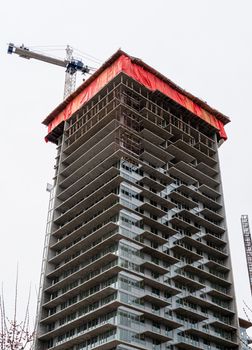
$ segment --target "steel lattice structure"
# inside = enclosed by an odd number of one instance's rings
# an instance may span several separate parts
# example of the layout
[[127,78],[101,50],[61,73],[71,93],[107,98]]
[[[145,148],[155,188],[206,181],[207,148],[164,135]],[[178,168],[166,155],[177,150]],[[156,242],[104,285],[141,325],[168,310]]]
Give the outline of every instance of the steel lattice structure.
[[251,237],[249,224],[248,215],[242,215],[241,218],[241,222],[243,234],[244,244],[246,256],[248,272],[250,284],[251,293],[252,295],[252,242]]

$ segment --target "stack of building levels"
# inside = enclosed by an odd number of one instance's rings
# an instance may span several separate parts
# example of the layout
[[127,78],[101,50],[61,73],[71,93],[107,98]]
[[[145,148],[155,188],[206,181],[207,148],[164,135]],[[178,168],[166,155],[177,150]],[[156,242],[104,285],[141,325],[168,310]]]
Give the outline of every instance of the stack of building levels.
[[37,317],[36,350],[173,350],[186,349],[226,350],[239,348],[238,323],[218,156],[218,148],[226,137],[224,126],[229,121],[227,117],[179,87],[140,60],[118,51],[92,76],[46,118],[44,122],[48,127],[47,140],[57,145],[54,185],[51,191]]

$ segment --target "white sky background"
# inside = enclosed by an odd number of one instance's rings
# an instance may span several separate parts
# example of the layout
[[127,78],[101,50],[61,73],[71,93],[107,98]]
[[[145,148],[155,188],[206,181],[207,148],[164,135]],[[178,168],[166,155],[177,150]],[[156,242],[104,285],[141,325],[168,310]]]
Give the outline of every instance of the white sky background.
[[[7,43],[12,42],[17,45],[36,46],[52,46],[69,44],[104,61],[120,47],[128,53],[142,59],[178,84],[230,117],[232,121],[226,128],[229,139],[220,149],[221,165],[225,200],[239,313],[243,316],[243,299],[252,307],[240,222],[241,214],[249,214],[252,231],[251,184],[252,164],[251,129],[252,125],[251,106],[252,58],[252,0],[246,0],[162,0],[126,0],[87,1],[46,0],[42,1],[26,0],[9,0],[1,3],[0,16],[0,67],[1,131],[0,143],[1,157],[0,186],[0,235],[0,282],[3,280],[8,313],[12,312],[16,267],[19,263],[19,306],[22,314],[31,283],[32,296],[31,315],[35,314],[36,295],[35,288],[38,288],[47,212],[48,198],[46,183],[52,180],[55,153],[55,145],[45,143],[43,139],[47,130],[40,122],[62,101],[64,82],[64,68],[33,60],[24,60],[15,55],[6,55]],[[65,57],[65,51],[55,51],[54,55]],[[93,61],[85,61],[88,65],[95,66]]]

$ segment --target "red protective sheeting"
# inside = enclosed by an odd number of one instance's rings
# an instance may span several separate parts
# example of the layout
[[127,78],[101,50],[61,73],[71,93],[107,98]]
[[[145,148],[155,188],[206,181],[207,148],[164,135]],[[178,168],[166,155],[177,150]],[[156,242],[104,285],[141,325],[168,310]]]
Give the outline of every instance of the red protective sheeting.
[[85,103],[89,100],[111,80],[121,72],[124,72],[131,77],[152,91],[158,90],[172,99],[185,108],[217,129],[221,138],[226,139],[227,137],[224,128],[224,124],[215,116],[194,102],[189,98],[170,86],[170,85],[154,74],[138,64],[133,62],[129,56],[122,54],[119,58],[114,61],[111,65],[104,70],[87,86],[75,97],[67,105],[48,125],[48,134],[63,121],[68,119],[75,112]]

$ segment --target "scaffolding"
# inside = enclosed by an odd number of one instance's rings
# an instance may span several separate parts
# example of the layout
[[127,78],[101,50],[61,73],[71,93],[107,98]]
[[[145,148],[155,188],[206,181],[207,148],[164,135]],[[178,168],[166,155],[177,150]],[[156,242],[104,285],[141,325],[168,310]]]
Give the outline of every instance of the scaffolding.
[[251,294],[252,296],[252,242],[251,237],[249,224],[248,215],[242,215],[241,218],[241,222],[243,235],[245,251],[246,255],[247,265],[248,272],[250,285]]

